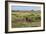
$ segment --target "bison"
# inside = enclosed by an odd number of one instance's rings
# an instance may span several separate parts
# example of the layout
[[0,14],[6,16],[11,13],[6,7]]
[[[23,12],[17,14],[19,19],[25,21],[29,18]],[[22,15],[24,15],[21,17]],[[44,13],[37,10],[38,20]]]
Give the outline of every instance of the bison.
[[19,18],[14,20],[17,22],[31,22],[33,21],[29,18],[22,18],[24,19]]
[[26,21],[23,17],[23,19],[19,18],[14,20],[17,22],[25,22]]
[[32,22],[33,21],[29,18],[26,18],[27,23],[28,22]]

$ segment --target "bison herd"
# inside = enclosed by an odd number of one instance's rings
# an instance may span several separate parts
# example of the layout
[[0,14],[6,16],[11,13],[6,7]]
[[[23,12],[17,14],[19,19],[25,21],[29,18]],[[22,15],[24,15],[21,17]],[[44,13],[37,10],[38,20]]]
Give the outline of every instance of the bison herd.
[[19,18],[14,20],[17,22],[32,22],[32,19],[28,18],[25,18],[21,19],[23,18]]

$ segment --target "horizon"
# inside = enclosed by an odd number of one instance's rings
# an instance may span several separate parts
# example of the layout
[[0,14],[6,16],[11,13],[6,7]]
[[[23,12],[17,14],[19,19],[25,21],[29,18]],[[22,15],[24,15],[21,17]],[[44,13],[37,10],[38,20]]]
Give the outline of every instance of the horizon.
[[30,10],[28,11],[32,10],[37,11],[37,10],[41,10],[41,7],[37,6],[11,6],[11,9],[14,10],[23,10],[23,11],[27,10],[25,11]]

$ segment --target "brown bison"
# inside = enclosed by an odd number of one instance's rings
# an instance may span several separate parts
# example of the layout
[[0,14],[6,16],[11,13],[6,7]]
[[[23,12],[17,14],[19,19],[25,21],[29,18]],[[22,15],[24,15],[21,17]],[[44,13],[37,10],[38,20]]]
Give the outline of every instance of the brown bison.
[[29,18],[26,18],[27,23],[28,22],[32,22],[33,21]]
[[27,19],[23,19],[19,18],[14,20],[17,22],[25,22],[26,20]]
[[14,20],[17,22],[31,22],[33,21],[29,18],[22,18],[24,19],[19,18]]

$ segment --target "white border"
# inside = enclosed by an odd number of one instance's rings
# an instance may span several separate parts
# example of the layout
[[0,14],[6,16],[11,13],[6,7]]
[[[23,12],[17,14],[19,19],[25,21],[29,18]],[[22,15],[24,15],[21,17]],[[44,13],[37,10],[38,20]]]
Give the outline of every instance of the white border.
[[[20,3],[13,3],[9,2],[8,5],[8,30],[9,32],[16,31],[21,31],[32,30],[42,30],[43,28],[43,5],[37,4],[30,4],[22,3],[24,4]],[[16,5],[21,6],[40,6],[41,8],[41,17],[42,15],[41,20],[41,27],[35,27],[23,28],[12,28],[11,25],[11,6],[13,5],[18,6]]]

